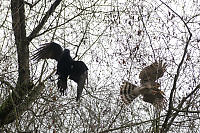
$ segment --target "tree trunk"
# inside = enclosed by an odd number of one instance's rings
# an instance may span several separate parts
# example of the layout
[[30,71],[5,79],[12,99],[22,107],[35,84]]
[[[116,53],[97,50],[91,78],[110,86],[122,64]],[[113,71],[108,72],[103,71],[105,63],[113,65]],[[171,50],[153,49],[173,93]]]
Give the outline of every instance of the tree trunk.
[[1,105],[0,110],[0,125],[2,125],[4,123],[9,123],[13,121],[13,119],[10,121],[5,122],[4,119],[8,116],[10,112],[12,112],[17,105],[20,104],[24,96],[27,94],[28,90],[28,89],[32,88],[32,86],[30,82],[30,78],[29,61],[29,42],[28,42],[26,37],[25,20],[25,16],[24,1],[22,0],[12,0],[11,3],[12,24],[13,32],[14,30],[15,44],[17,49],[18,61],[18,77],[17,84],[15,89],[8,97],[5,102]]
[[0,107],[0,127],[6,124],[8,124],[12,122],[18,118],[23,112],[27,110],[30,105],[35,101],[40,94],[44,87],[43,83],[40,83],[36,86],[34,86],[30,79],[29,60],[29,44],[32,39],[36,37],[39,32],[47,21],[50,16],[55,10],[62,0],[56,0],[49,9],[44,16],[41,21],[36,27],[28,37],[26,37],[25,17],[24,0],[11,0],[11,6],[12,22],[12,26],[14,33],[15,40],[15,44],[17,49],[18,61],[18,78],[16,87],[8,97],[2,104]]
[[15,44],[17,48],[18,60],[18,73],[19,73],[18,77],[18,81],[17,85],[22,86],[20,85],[25,85],[29,84],[30,80],[29,62],[29,43],[27,40],[26,36],[25,21],[25,16],[24,1],[22,0],[12,0],[11,3],[12,24],[13,29],[15,38]]

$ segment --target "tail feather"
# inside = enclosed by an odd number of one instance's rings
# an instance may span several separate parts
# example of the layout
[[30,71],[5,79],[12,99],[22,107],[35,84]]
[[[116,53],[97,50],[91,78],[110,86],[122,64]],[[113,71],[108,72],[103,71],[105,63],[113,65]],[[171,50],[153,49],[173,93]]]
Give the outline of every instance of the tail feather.
[[138,87],[126,81],[124,81],[120,88],[120,95],[123,102],[127,105],[131,103],[131,102],[139,95],[135,93],[135,89]]
[[62,95],[64,95],[64,94],[67,89],[67,78],[63,78],[59,77],[58,80],[57,84],[58,88]]
[[82,94],[83,89],[85,85],[86,80],[88,76],[88,71],[85,71],[84,73],[80,75],[80,78],[77,84],[78,84],[77,89],[77,94],[76,101],[78,102],[79,101]]

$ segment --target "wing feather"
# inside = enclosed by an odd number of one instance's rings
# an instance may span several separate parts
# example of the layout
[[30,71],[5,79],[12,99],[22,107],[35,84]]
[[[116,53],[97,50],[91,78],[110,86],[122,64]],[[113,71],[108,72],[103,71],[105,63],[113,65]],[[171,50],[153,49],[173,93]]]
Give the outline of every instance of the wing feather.
[[54,59],[58,61],[58,60],[62,54],[63,52],[63,51],[62,47],[58,44],[54,42],[50,42],[52,43],[48,43],[42,44],[42,46],[36,50],[37,51],[33,54],[32,58],[35,62],[35,60],[39,61],[41,59],[47,59],[51,58],[49,59]]
[[139,77],[141,80],[141,84],[145,84],[143,83],[147,82],[151,81],[149,82],[154,82],[158,79],[163,76],[165,71],[166,71],[166,63],[163,64],[162,61],[157,62],[157,61],[155,62],[149,66],[145,67],[140,73]]
[[163,92],[159,89],[154,89],[152,88],[149,92],[149,93],[144,94],[143,97],[143,101],[150,103],[156,107],[156,108],[163,109],[163,106],[164,108],[166,104],[166,100],[164,92]]

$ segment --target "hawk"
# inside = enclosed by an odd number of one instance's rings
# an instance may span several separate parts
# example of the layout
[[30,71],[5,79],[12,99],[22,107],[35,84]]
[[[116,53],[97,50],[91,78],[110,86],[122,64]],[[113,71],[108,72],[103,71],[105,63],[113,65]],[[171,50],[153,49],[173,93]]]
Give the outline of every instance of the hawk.
[[69,80],[70,79],[77,83],[77,94],[76,101],[79,101],[85,84],[86,80],[88,76],[88,68],[84,62],[82,61],[76,61],[71,58],[69,49],[65,49],[63,50],[61,46],[58,44],[54,42],[51,42],[49,43],[42,44],[42,45],[34,54],[32,59],[35,60],[39,61],[41,59],[54,59],[58,62],[57,65],[57,70],[56,74],[58,74],[59,75],[57,85],[60,92],[64,95],[64,93],[67,88],[67,79],[69,76]]
[[140,95],[144,96],[143,97],[143,101],[153,104],[156,107],[161,108],[164,106],[165,102],[164,92],[157,88],[161,87],[160,86],[160,84],[156,82],[156,80],[163,76],[165,71],[166,71],[166,63],[163,64],[162,61],[157,62],[157,61],[155,62],[149,66],[145,67],[140,73],[139,75],[141,86],[139,86],[139,87],[127,81],[124,81],[120,88],[120,95],[123,102],[127,105],[131,103],[134,99]]

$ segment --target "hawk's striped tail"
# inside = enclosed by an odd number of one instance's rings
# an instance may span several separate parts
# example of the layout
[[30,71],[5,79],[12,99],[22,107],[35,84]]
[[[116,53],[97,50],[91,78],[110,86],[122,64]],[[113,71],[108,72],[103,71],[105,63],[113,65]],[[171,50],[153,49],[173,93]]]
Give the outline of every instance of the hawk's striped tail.
[[124,81],[120,88],[120,95],[123,102],[127,105],[131,103],[131,102],[139,95],[134,93],[136,88],[138,87],[132,84],[127,81]]

